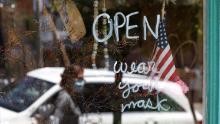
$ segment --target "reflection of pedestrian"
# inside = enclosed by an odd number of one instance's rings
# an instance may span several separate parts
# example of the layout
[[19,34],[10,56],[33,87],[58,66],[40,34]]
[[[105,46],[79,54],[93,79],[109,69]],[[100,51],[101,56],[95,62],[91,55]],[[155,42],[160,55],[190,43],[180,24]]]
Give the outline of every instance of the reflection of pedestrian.
[[78,123],[78,118],[80,114],[80,110],[79,109],[75,104],[71,98],[71,95],[74,95],[74,91],[73,86],[74,82],[79,78],[82,78],[83,70],[80,66],[74,65],[70,65],[72,66],[66,67],[62,76],[61,85],[62,88],[63,86],[64,90],[60,92],[56,100],[55,104],[56,108],[54,114],[55,118],[58,118],[58,124],[70,124]]
[[67,67],[66,67],[62,76],[61,84],[61,88],[62,86],[70,95],[74,95],[74,91],[73,87],[74,83],[77,79],[83,79],[83,68],[78,65],[71,65]]
[[55,118],[57,118],[58,124],[72,124],[76,123],[77,124],[78,120],[78,118],[80,114],[81,113],[79,109],[75,104],[71,98],[71,96],[64,90],[65,91],[61,91],[58,96],[56,100],[55,105],[56,108],[54,114]]

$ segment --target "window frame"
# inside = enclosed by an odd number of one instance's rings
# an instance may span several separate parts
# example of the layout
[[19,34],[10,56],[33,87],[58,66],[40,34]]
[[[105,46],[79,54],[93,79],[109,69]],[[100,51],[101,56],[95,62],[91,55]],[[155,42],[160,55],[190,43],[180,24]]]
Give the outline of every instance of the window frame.
[[219,51],[220,45],[219,46],[220,36],[220,23],[219,25],[220,19],[220,10],[219,5],[220,7],[220,1],[218,0],[204,0],[204,28],[205,26],[204,34],[205,32],[204,39],[205,39],[204,46],[204,56],[205,54],[204,60],[205,64],[204,69],[204,96],[204,105],[205,111],[204,120],[205,124],[215,124],[220,123],[220,106],[220,90],[219,92],[220,86],[220,64],[220,55],[220,49]]

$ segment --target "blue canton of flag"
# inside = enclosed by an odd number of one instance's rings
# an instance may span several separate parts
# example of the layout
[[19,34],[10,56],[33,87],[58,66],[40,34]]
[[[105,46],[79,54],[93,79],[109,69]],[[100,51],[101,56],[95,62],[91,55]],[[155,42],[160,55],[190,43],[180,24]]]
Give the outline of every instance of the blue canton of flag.
[[157,46],[164,49],[164,47],[165,49],[168,44],[166,32],[165,27],[165,23],[164,25],[163,21],[161,21],[159,27],[159,36],[157,40]]

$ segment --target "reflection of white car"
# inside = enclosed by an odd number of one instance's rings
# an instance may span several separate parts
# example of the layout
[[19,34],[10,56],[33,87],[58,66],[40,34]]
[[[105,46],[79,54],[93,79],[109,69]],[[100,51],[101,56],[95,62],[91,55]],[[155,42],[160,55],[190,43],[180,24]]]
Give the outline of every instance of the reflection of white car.
[[[41,106],[45,105],[48,101],[59,93],[62,89],[59,85],[64,68],[42,68],[29,72],[24,80],[17,86],[12,90],[7,93],[6,96],[0,98],[0,124],[36,124],[35,114],[37,114]],[[131,84],[137,84],[141,82],[151,86],[155,89],[160,91],[160,97],[166,98],[168,103],[163,105],[163,107],[170,107],[169,111],[156,111],[150,110],[146,111],[140,108],[134,108],[130,111],[128,108],[125,112],[121,113],[120,119],[123,124],[194,124],[193,114],[192,114],[189,103],[186,97],[182,92],[179,86],[174,83],[163,82],[159,81],[153,81],[147,80],[144,76],[136,75],[124,74],[121,81]],[[110,92],[102,93],[96,98],[95,94],[91,95],[98,87],[109,87],[108,91],[115,82],[115,75],[113,72],[105,70],[99,70],[85,69],[84,73],[84,77],[85,83],[82,91],[89,97],[94,97],[94,99],[89,99],[85,105],[84,103],[86,98],[85,96],[84,102],[82,99],[78,101],[82,114],[79,119],[79,124],[112,124],[116,117],[111,105],[121,100],[125,100],[127,104],[126,99],[118,98],[114,98],[114,96],[107,96]],[[96,107],[95,105],[102,104],[98,101],[104,101],[106,97],[110,97],[105,105]],[[194,112],[198,121],[202,121],[202,116],[198,112]],[[133,97],[138,100],[139,96]],[[130,92],[131,96],[135,94]],[[144,99],[144,96],[139,97]],[[93,101],[95,104],[94,106]]]

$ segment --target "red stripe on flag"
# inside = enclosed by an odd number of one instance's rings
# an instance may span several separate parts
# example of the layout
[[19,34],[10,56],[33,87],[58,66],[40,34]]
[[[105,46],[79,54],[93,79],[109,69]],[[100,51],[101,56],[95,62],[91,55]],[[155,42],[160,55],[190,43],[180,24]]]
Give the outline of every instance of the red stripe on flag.
[[[155,54],[156,55],[154,60],[153,60],[155,63],[155,67],[153,68],[155,68],[158,70],[157,66],[156,68],[157,63],[158,60],[160,56],[163,51],[164,50],[158,47],[156,48],[160,49],[156,51]],[[151,71],[150,75],[153,77],[157,75],[154,71]]]
[[158,62],[156,61],[160,58],[159,57],[163,51],[164,50],[160,48],[156,54],[156,56],[154,62]]
[[174,65],[174,62],[172,60],[170,63],[166,68],[162,74],[160,78],[160,79],[164,79],[165,77],[169,72]]
[[158,68],[160,71],[161,68],[166,62],[171,55],[171,51],[169,50],[160,63],[159,63]]
[[175,71],[169,79],[171,81],[176,81],[174,79],[176,78],[177,74],[176,69]]

